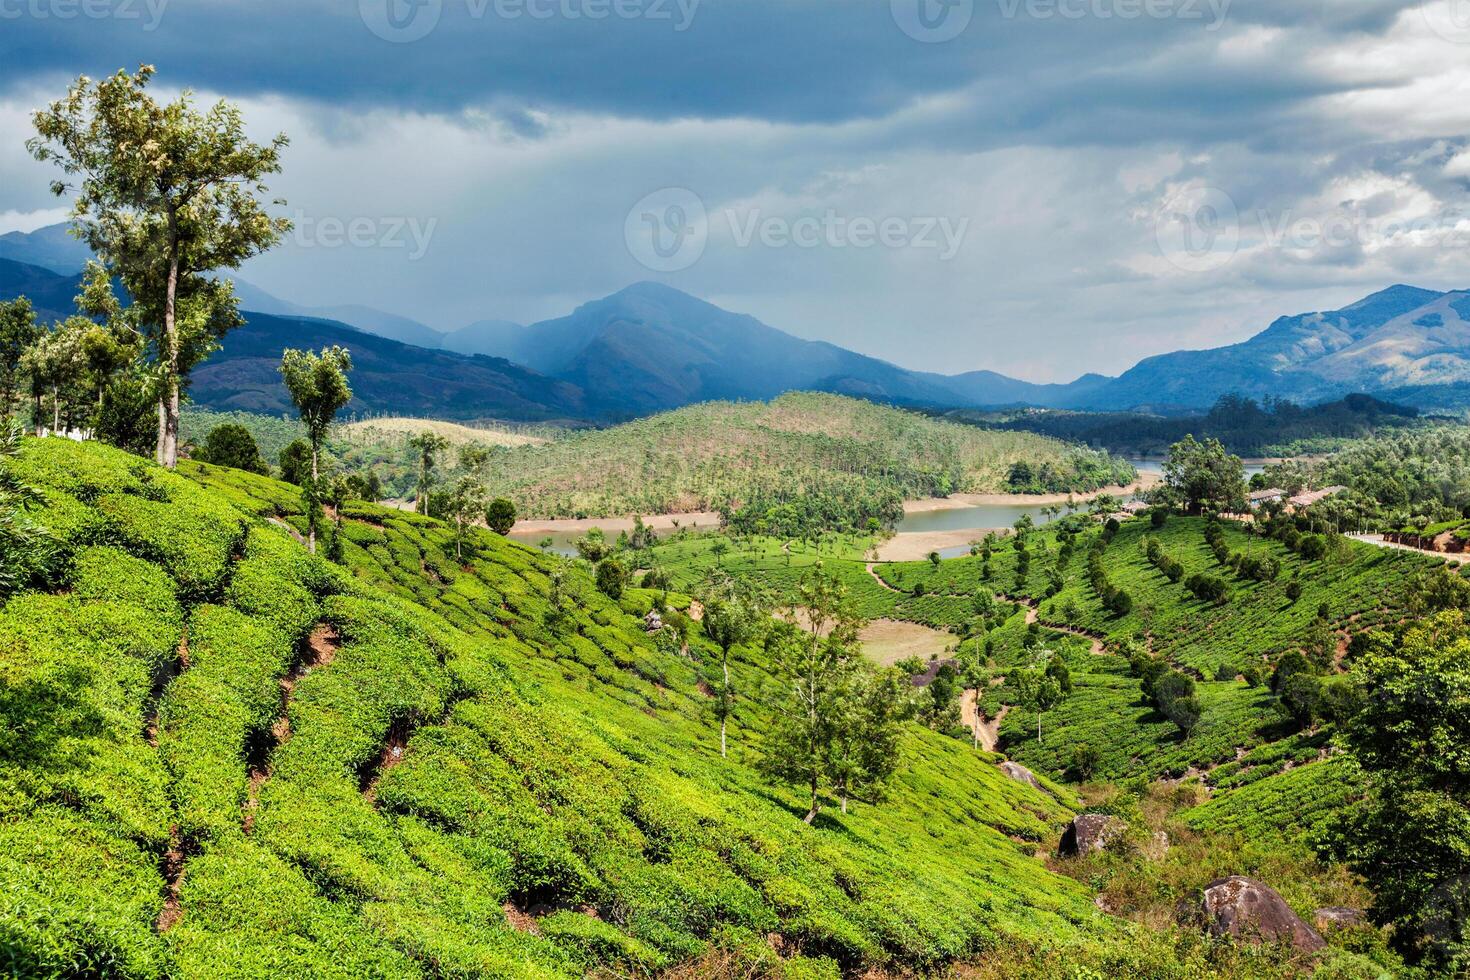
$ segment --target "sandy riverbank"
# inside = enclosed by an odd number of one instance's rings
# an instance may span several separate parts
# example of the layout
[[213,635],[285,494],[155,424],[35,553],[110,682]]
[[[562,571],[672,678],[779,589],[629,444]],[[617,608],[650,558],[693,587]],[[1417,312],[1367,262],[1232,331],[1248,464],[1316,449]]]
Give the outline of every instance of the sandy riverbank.
[[[530,534],[583,533],[594,527],[611,534],[633,530],[633,517],[613,517],[607,518],[542,520],[530,519],[517,522],[510,533],[517,535]],[[644,525],[654,530],[670,530],[676,527],[714,530],[720,527],[720,515],[716,512],[695,512],[687,513],[642,515]]]
[[980,494],[958,493],[945,498],[928,498],[904,503],[905,514],[914,514],[981,506],[1046,506],[1066,503],[1068,499],[1079,502],[1087,501],[1106,494],[1117,496],[1131,495],[1137,490],[1147,490],[1161,482],[1161,475],[1155,472],[1140,472],[1138,480],[1126,486],[1111,486],[1087,493],[1033,494],[986,493]]
[[931,552],[966,546],[983,538],[992,529],[970,528],[964,529],[900,533],[879,545],[877,559],[882,562],[915,561],[925,559]]

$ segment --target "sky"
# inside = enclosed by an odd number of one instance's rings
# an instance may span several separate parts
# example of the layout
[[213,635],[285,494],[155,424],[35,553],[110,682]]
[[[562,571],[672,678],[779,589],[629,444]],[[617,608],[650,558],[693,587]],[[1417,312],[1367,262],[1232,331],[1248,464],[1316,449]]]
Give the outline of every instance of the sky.
[[364,304],[450,330],[481,319],[547,319],[639,280],[658,280],[797,335],[830,341],[910,367],[951,373],[984,368],[1035,381],[1065,381],[1085,372],[1117,373],[1149,354],[1239,342],[1283,315],[1336,308],[1392,283],[1470,289],[1470,0],[522,0],[0,0],[0,231],[30,229],[65,218],[66,202],[49,195],[53,171],[26,154],[30,112],[62,94],[70,80],[153,63],[158,95],[238,102],[257,139],[285,132],[291,143],[271,188],[297,226],[286,242],[240,271],[252,283],[302,305]]

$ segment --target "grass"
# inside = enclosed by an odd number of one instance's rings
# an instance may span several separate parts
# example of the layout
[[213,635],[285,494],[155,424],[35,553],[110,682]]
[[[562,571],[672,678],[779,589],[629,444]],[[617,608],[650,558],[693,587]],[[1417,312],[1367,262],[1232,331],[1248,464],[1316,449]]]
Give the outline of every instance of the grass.
[[548,441],[548,437],[516,428],[508,428],[498,424],[470,425],[433,419],[389,416],[362,419],[342,425],[337,431],[337,438],[348,443],[375,444],[406,441],[410,437],[429,432],[443,437],[456,447],[465,445],[506,446],[540,445]]

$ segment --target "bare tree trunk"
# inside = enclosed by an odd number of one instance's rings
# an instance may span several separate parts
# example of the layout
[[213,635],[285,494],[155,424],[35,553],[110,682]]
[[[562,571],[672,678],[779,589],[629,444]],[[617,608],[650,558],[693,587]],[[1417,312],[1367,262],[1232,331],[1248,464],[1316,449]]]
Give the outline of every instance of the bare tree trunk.
[[721,719],[721,758],[727,758],[726,732],[728,711],[730,710],[729,701],[729,688],[730,684],[728,664],[728,660],[723,660],[722,665],[724,681],[724,689],[723,694],[725,702]]
[[176,320],[176,299],[179,273],[178,248],[174,227],[175,217],[170,214],[171,251],[165,300],[163,329],[166,364],[163,390],[160,394],[160,415],[157,445],[157,461],[165,467],[174,468],[177,464],[177,452],[180,400],[178,369],[179,344]]
[[840,801],[841,811],[844,815],[848,813],[848,798],[845,788],[840,795]]
[[320,508],[320,490],[318,482],[318,450],[314,441],[312,447],[311,498],[312,502],[309,507],[308,522],[308,549],[310,554],[316,554],[316,534],[317,512]]
[[820,804],[816,782],[813,780],[811,787],[811,798],[810,809],[802,821],[808,825],[812,824],[820,809]]
[[60,415],[59,388],[53,387],[52,398],[53,396],[53,422],[52,431],[54,433],[60,430]]

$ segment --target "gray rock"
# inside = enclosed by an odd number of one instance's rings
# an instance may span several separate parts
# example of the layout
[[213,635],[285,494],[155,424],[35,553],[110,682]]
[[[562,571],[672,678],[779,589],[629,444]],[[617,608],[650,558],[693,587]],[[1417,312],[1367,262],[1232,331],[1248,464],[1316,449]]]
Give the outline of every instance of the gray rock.
[[1317,930],[1323,932],[1335,929],[1350,928],[1367,924],[1366,914],[1361,910],[1348,907],[1324,907],[1314,911],[1314,924]]
[[1095,813],[1084,813],[1075,817],[1064,832],[1060,840],[1058,852],[1063,857],[1075,857],[1102,851],[1110,841],[1116,839],[1126,831],[1127,825],[1121,820],[1110,815]]
[[1203,888],[1202,909],[1206,925],[1214,936],[1227,936],[1252,942],[1285,941],[1304,951],[1316,951],[1326,946],[1321,936],[1294,912],[1273,888],[1251,878],[1237,875],[1215,880]]
[[1004,761],[999,764],[1001,768],[1010,779],[1026,784],[1034,788],[1045,792],[1044,788],[1035,775],[1027,768],[1011,761]]

